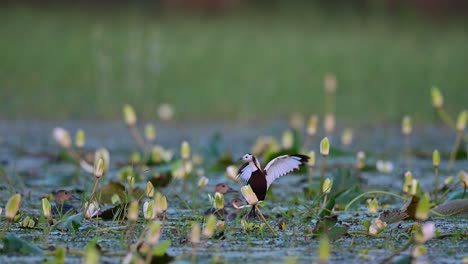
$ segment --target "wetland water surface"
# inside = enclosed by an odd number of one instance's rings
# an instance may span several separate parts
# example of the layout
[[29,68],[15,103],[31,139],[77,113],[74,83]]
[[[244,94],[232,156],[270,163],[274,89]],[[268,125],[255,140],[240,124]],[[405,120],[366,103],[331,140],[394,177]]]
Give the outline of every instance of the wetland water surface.
[[[281,263],[295,258],[300,264],[318,260],[318,239],[312,239],[311,232],[317,222],[316,214],[308,214],[312,199],[304,196],[304,190],[307,186],[307,172],[290,175],[281,178],[273,184],[272,192],[261,211],[268,216],[269,223],[274,226],[282,219],[285,223],[285,230],[277,230],[278,237],[274,238],[268,230],[245,232],[239,219],[226,222],[227,228],[221,238],[203,239],[197,250],[196,258],[189,256],[193,249],[189,235],[192,222],[202,223],[204,210],[211,205],[206,194],[213,194],[214,186],[220,182],[228,182],[239,191],[238,186],[225,176],[225,167],[230,164],[218,162],[219,157],[228,153],[236,165],[240,165],[237,159],[250,150],[258,136],[270,135],[280,139],[282,132],[288,127],[282,122],[257,124],[248,123],[238,124],[217,123],[163,124],[157,126],[156,144],[172,150],[178,155],[180,143],[185,140],[191,144],[192,153],[202,154],[204,162],[200,165],[209,181],[208,185],[202,189],[198,189],[195,182],[189,182],[186,192],[182,191],[182,181],[174,178],[168,187],[156,188],[168,198],[168,207],[166,224],[161,234],[161,241],[170,239],[171,243],[168,254],[175,257],[177,262],[208,262],[218,255],[220,260],[230,263],[249,262]],[[62,159],[59,154],[63,151],[52,139],[52,129],[57,126],[65,127],[73,136],[78,127],[86,131],[86,152],[93,153],[96,148],[104,147],[109,150],[111,159],[110,171],[100,180],[100,187],[112,180],[118,181],[119,170],[127,163],[132,153],[138,149],[124,124],[117,122],[53,122],[31,121],[0,121],[0,159],[16,191],[24,195],[20,210],[25,215],[40,217],[41,198],[55,190],[64,188],[72,191],[83,198],[89,197],[94,179],[93,175],[77,169],[72,161]],[[331,138],[332,151],[327,161],[326,177],[334,178],[336,186],[347,183],[339,180],[344,170],[353,171],[356,151],[363,150],[367,155],[366,164],[373,168],[378,159],[393,161],[393,171],[384,173],[374,169],[363,171],[358,182],[361,193],[368,190],[383,190],[402,195],[403,175],[407,168],[404,151],[404,142],[398,126],[377,125],[354,129],[354,141],[349,147],[342,147],[338,133]],[[377,237],[348,234],[331,243],[331,263],[377,263],[405,244],[409,237],[408,231],[415,221],[409,220],[390,225]],[[457,160],[453,172],[447,173],[447,161],[455,136],[448,128],[435,126],[428,126],[416,129],[411,138],[411,170],[425,192],[431,192],[435,183],[431,156],[434,149],[440,149],[442,157],[439,183],[443,182],[449,176],[468,169],[467,158]],[[123,235],[127,222],[109,221],[92,222],[84,220],[77,230],[65,232],[52,227],[47,244],[51,247],[61,246],[81,252],[92,238],[96,238],[104,253],[101,260],[105,262],[120,262],[126,254],[128,245]],[[460,263],[467,255],[468,241],[463,238],[446,237],[433,239],[427,242],[427,260],[431,263]],[[358,201],[347,211],[338,211],[338,221],[349,226],[349,231],[364,231],[361,221],[374,219],[377,215],[370,215],[365,208],[365,200],[373,196],[369,195]],[[466,217],[434,217],[430,219],[442,233],[466,233],[468,221]],[[13,222],[7,232],[39,246],[43,243],[44,232],[40,229],[26,229]],[[10,252],[0,255],[0,263],[37,263],[46,259],[46,255],[22,256]],[[378,195],[380,207],[400,208],[405,202],[385,195]],[[9,184],[2,178],[0,185],[0,205],[4,208],[8,199],[13,193]],[[146,179],[158,167],[150,167],[141,173],[141,180],[136,180],[136,186],[144,190]],[[312,139],[311,149],[318,153],[321,136],[317,136]],[[67,263],[81,262],[79,255],[67,254]],[[137,225],[137,235],[142,229],[144,224],[140,208],[140,219]],[[314,181],[318,182],[320,171],[318,164],[314,171]],[[3,212],[0,222],[2,229],[6,221]],[[247,220],[260,225],[261,220]],[[340,203],[347,203],[354,197],[350,197]],[[401,255],[409,255],[408,249]],[[318,154],[317,164],[321,163]]]

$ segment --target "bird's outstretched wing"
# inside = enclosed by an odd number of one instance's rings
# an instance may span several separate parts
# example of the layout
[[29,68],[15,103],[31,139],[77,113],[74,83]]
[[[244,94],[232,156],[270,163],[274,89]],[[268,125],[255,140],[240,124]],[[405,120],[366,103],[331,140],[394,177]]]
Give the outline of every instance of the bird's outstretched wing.
[[272,160],[267,164],[265,168],[267,183],[267,190],[276,179],[289,173],[296,169],[299,169],[300,165],[304,164],[308,161],[309,157],[304,155],[297,154],[295,155],[286,155],[280,156]]
[[242,184],[247,185],[248,182],[252,174],[252,169],[250,165],[249,167],[249,162],[247,162],[240,167],[238,171],[237,178]]

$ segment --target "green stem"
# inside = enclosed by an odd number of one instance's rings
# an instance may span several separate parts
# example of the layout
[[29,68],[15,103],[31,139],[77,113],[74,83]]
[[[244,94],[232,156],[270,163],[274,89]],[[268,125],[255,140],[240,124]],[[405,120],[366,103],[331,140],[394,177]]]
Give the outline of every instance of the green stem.
[[95,197],[95,192],[96,192],[99,180],[99,178],[95,178],[95,180],[92,193],[91,196],[91,197],[85,209],[84,213],[85,217],[90,205],[94,199]]
[[7,219],[2,232],[0,235],[0,241],[4,239],[3,238],[10,224],[10,221],[7,217]]
[[147,150],[144,141],[137,128],[135,125],[129,125],[130,133],[131,131],[132,136],[140,149],[143,151],[144,155],[145,157],[147,153]]
[[405,156],[406,160],[407,170],[411,170],[411,151],[410,146],[409,135],[405,135]]
[[259,208],[258,209],[258,205],[255,205],[255,209],[260,217],[264,222],[270,230],[274,236],[278,236],[277,234],[267,221],[264,216],[261,212]]
[[448,171],[450,172],[452,170],[456,156],[459,146],[460,145],[463,131],[457,131],[457,133],[454,145],[452,151],[450,155],[450,157],[448,165]]
[[326,156],[322,156],[322,162],[321,171],[321,175],[319,189],[319,196],[318,194],[319,200],[322,197],[323,191],[324,178],[325,174],[326,160]]
[[438,192],[439,180],[438,182],[439,171],[438,166],[436,166],[434,167],[435,179],[435,202],[438,203]]
[[375,191],[369,191],[361,194],[357,196],[346,205],[344,211],[347,211],[351,205],[364,196],[371,194],[380,194],[393,196],[402,200],[405,200],[405,197],[389,192],[385,191],[373,190]]
[[456,126],[454,121],[447,113],[442,107],[438,108],[437,107],[437,112],[439,115],[439,116],[446,125],[453,129],[455,129]]
[[309,189],[308,191],[310,197],[312,195],[313,183],[312,185],[313,181],[313,167],[311,166],[309,166],[309,173],[308,177],[309,185]]

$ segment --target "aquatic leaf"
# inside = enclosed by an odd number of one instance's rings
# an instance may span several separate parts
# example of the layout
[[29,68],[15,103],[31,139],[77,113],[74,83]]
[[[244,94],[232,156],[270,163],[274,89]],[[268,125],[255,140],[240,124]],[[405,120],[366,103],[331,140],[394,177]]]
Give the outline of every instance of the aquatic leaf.
[[153,252],[153,256],[155,256],[160,257],[165,255],[168,249],[171,245],[171,241],[170,240],[166,240],[161,242],[154,248]]
[[403,211],[407,213],[408,215],[408,219],[415,220],[416,218],[416,211],[420,198],[417,196],[412,195],[410,199],[401,209]]
[[456,199],[458,200],[453,200],[437,206],[432,209],[432,210],[436,215],[451,216],[468,216],[468,199]]
[[44,253],[42,250],[31,243],[27,241],[25,241],[11,234],[8,234],[4,236],[3,241],[3,247],[2,254],[25,255],[41,255]]
[[128,205],[129,204],[119,204],[115,206],[102,211],[98,214],[98,217],[103,219],[104,220],[121,220],[125,219],[126,216],[125,209]]
[[100,252],[97,243],[97,238],[91,240],[86,246],[84,250],[84,258],[83,263],[86,264],[97,264],[101,262],[99,260],[100,256]]
[[335,198],[331,197],[330,198],[329,200],[323,209],[319,212],[319,217],[321,218],[327,216],[329,216],[331,213],[335,204]]
[[66,219],[58,222],[55,226],[56,229],[63,231],[78,230],[78,229],[81,225],[81,223],[84,218],[84,214],[82,213],[77,213],[79,214],[72,215]]
[[112,197],[115,193],[116,194],[118,195],[121,201],[125,201],[126,197],[125,186],[118,182],[112,181],[110,181],[99,189],[97,193],[98,200],[103,204],[112,204]]

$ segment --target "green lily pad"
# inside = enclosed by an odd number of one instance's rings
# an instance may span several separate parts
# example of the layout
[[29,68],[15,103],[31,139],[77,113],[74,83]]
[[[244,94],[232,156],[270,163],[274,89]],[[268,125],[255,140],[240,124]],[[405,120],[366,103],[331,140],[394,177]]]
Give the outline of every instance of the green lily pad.
[[11,234],[7,234],[3,239],[3,242],[4,246],[1,254],[27,255],[42,255],[44,252],[40,249],[34,245],[29,242],[23,240]]

